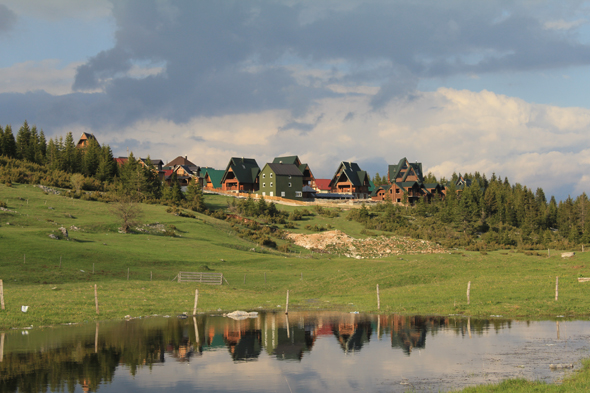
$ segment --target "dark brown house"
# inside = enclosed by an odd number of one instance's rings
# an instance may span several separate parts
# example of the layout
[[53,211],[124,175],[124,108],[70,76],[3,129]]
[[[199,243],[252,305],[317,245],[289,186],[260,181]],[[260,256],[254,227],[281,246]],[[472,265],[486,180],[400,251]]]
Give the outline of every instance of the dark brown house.
[[260,169],[255,159],[232,157],[229,162],[221,180],[222,190],[226,191],[245,192],[254,192],[258,190],[258,176]]
[[363,199],[368,198],[370,194],[369,192],[370,182],[369,177],[366,171],[361,170],[358,164],[350,162],[341,162],[335,174],[330,182],[331,193],[349,194],[356,198]]

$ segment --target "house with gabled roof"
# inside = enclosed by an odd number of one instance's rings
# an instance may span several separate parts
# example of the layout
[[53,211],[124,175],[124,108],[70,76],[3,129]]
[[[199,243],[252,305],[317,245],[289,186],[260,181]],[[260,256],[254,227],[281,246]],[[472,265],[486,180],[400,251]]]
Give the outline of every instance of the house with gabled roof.
[[388,191],[387,198],[391,199],[394,203],[401,203],[406,202],[412,204],[422,198],[426,198],[429,202],[433,196],[437,195],[443,197],[443,187],[437,183],[429,184],[424,183],[424,177],[421,163],[411,163],[404,157],[395,165],[389,165],[388,170],[387,178],[391,186]]
[[260,169],[255,159],[247,158],[232,157],[227,166],[221,181],[222,185],[222,190],[226,191],[247,192],[254,192],[258,190],[258,176]]
[[204,189],[210,190],[219,189],[223,186],[221,181],[225,172],[224,170],[217,170],[213,168],[207,167],[201,167],[201,176],[203,177]]
[[285,156],[283,157],[275,157],[272,163],[279,164],[292,164],[296,165],[303,175],[303,184],[315,189],[316,184],[315,183],[316,180],[307,163],[301,163],[301,162],[298,156]]
[[331,179],[315,179],[316,186],[315,189],[317,193],[322,193],[326,194],[331,192],[331,188],[330,185]]
[[173,169],[178,165],[183,165],[187,167],[197,167],[197,165],[188,160],[187,156],[181,157],[183,156],[181,156],[176,157],[176,158],[164,165],[164,169]]
[[330,183],[331,193],[346,194],[352,195],[355,198],[361,199],[368,198],[370,194],[369,192],[370,182],[369,177],[366,171],[361,170],[357,163],[350,162],[342,161],[338,168]]
[[96,141],[100,147],[100,145],[94,135],[95,134],[83,132],[76,146],[76,148],[86,148],[90,142],[92,140]]
[[260,172],[258,176],[258,180],[259,188],[258,193],[263,196],[280,197],[290,199],[299,199],[303,198],[303,175],[298,166],[294,164],[272,163],[267,163]]

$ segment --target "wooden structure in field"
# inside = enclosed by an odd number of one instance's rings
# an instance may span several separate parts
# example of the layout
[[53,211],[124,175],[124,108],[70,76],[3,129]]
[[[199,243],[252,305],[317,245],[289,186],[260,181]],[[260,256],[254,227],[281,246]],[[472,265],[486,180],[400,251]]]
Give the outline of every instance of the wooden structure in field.
[[198,272],[179,272],[177,277],[178,283],[185,282],[194,282],[212,284],[218,285],[222,285],[222,283],[224,278],[222,273]]
[[421,163],[411,163],[404,157],[399,161],[397,165],[389,165],[387,177],[390,187],[386,193],[381,193],[372,198],[382,200],[389,199],[395,203],[407,203],[412,204],[422,198],[429,201],[435,196],[444,197],[444,187],[437,183],[425,183]]
[[229,162],[222,178],[221,182],[223,191],[248,192],[254,192],[258,190],[258,174],[260,173],[260,169],[255,159],[232,157]]

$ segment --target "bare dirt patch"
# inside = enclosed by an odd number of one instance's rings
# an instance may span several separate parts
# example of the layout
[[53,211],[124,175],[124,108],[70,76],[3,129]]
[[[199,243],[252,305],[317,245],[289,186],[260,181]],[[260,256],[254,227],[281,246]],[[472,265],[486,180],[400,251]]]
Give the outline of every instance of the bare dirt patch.
[[358,259],[385,257],[390,255],[411,254],[424,254],[447,253],[449,252],[438,244],[429,241],[412,239],[404,237],[392,236],[391,237],[383,236],[372,238],[360,239],[356,239],[338,230],[307,235],[291,233],[287,234],[286,238],[291,240],[297,245],[314,251],[340,255]]

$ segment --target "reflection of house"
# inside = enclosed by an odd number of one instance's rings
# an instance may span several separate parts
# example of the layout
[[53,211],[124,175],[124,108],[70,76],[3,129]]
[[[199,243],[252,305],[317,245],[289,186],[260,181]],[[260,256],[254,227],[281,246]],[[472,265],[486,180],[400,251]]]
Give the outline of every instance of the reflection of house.
[[229,162],[222,178],[222,190],[226,191],[247,192],[254,192],[258,190],[258,176],[260,169],[258,165],[254,159],[232,157]]
[[95,136],[91,133],[87,133],[83,132],[76,146],[78,148],[86,148],[90,142],[92,140],[96,141],[99,147],[100,145]]
[[[296,325],[278,329],[277,336],[277,344],[273,352],[278,360],[301,360],[304,352],[310,352],[316,339],[313,334],[313,326],[306,325],[302,328]],[[288,328],[290,332],[286,332]]]
[[333,326],[333,333],[339,342],[342,348],[345,352],[356,351],[360,351],[364,343],[369,343],[372,332],[371,324],[368,320],[355,323],[341,323]]
[[259,193],[263,196],[273,196],[291,199],[303,198],[303,181],[302,183],[303,175],[297,166],[293,164],[269,163],[264,166],[258,177]]
[[286,156],[284,157],[278,157],[274,158],[273,163],[276,164],[292,164],[296,165],[303,175],[303,185],[307,185],[311,187],[311,188],[315,188],[315,178],[312,173],[310,169],[308,164],[301,162],[298,156]]
[[257,359],[262,350],[261,330],[246,330],[239,327],[233,329],[226,325],[224,333],[224,340],[234,361]]
[[361,170],[358,164],[350,162],[341,162],[337,170],[330,183],[331,192],[341,194],[347,194],[351,195],[355,198],[363,199],[368,197],[370,184],[369,177],[366,171]]
[[400,347],[409,356],[414,348],[425,348],[425,343],[428,329],[433,330],[445,325],[446,321],[446,317],[403,316],[395,314],[391,323],[391,339],[392,347]]

